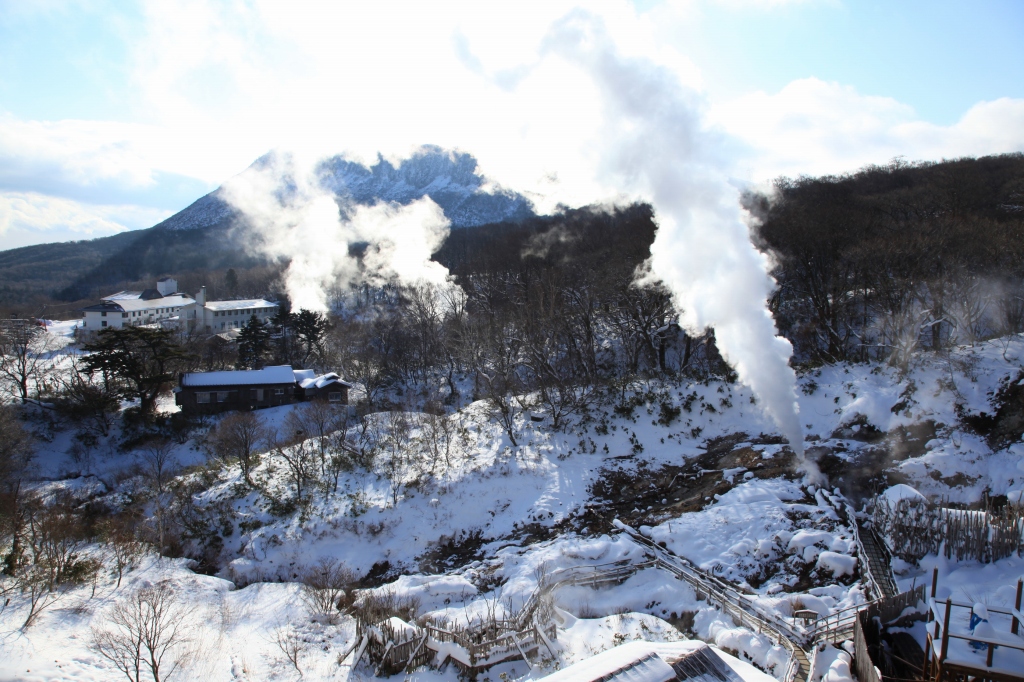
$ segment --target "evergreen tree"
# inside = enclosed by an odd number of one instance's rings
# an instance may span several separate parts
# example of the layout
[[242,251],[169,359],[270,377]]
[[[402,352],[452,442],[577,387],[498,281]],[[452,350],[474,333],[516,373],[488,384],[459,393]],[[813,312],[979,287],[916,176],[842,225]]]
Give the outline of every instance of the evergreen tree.
[[302,360],[304,366],[312,355],[323,353],[323,346],[327,333],[331,327],[328,317],[325,313],[311,311],[301,308],[298,313],[292,315],[291,327],[304,347],[304,354]]
[[84,346],[84,350],[88,353],[83,360],[83,370],[89,374],[102,373],[107,390],[125,399],[139,399],[144,415],[154,412],[157,397],[164,388],[173,381],[177,371],[183,367],[187,356],[173,338],[173,331],[140,326],[132,326],[122,328],[105,328],[98,333],[95,341]]
[[225,275],[225,283],[227,288],[232,296],[237,295],[238,286],[239,284],[237,274],[234,268],[229,268]]
[[263,364],[263,358],[270,341],[271,331],[266,324],[259,320],[254,314],[241,330],[237,339],[238,357],[236,365],[237,369],[259,369]]

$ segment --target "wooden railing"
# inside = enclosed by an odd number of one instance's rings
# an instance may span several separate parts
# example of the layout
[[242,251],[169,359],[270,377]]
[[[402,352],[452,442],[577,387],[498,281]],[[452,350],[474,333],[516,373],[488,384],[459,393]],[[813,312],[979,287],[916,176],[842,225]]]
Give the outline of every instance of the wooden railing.
[[[1024,658],[1024,640],[1020,632],[1024,617],[1020,610],[1023,583],[1018,581],[1015,607],[1006,609],[990,606],[986,607],[991,620],[996,620],[992,615],[1002,616],[1001,621],[1009,621],[1005,632],[998,632],[996,623],[990,623],[996,634],[986,637],[970,631],[954,629],[950,623],[956,609],[968,617],[973,612],[974,604],[949,599],[939,600],[932,596],[927,603],[931,620],[928,628],[925,655],[925,679],[934,680],[951,679],[959,675],[972,676],[978,679],[1024,680],[1024,671],[1018,668],[1006,669],[993,665],[996,647],[1019,651]],[[950,657],[950,640],[959,640],[980,644],[985,651],[985,665],[980,665],[975,659]]]
[[[415,636],[403,638],[392,632],[397,640],[372,642],[365,648],[382,672],[396,672],[429,662],[440,651],[468,673],[518,656],[529,663],[528,654],[544,645],[550,650],[557,633],[552,624],[538,620],[538,609],[548,595],[566,585],[597,585],[619,582],[646,568],[659,567],[691,585],[698,597],[718,606],[738,624],[766,637],[791,653],[791,661],[784,677],[785,682],[794,682],[798,676],[810,672],[806,652],[822,641],[839,642],[852,636],[858,612],[876,602],[850,607],[803,625],[767,609],[729,583],[693,565],[620,521],[614,520],[615,526],[644,550],[649,559],[639,562],[621,561],[597,565],[572,567],[555,571],[544,577],[519,612],[511,618],[489,622],[487,627],[498,635],[485,639],[472,630],[455,631],[429,622],[422,627],[411,625],[407,632],[415,632]],[[387,633],[387,623],[361,628]]]
[[[511,618],[488,621],[485,631],[497,634],[491,637],[482,634],[479,629],[453,630],[428,622],[422,627],[410,624],[406,633],[416,633],[411,637],[397,632],[386,622],[361,626],[361,634],[367,634],[370,642],[365,651],[376,664],[378,673],[392,674],[430,662],[438,653],[451,660],[466,672],[482,669],[512,658],[521,658],[529,663],[529,652],[538,650],[543,645],[554,655],[551,644],[558,635],[552,623],[540,623],[536,617],[538,608],[547,595],[565,585],[582,585],[595,586],[624,580],[640,570],[654,566],[654,561],[635,563],[622,561],[607,564],[573,567],[559,570],[547,575],[518,613]],[[445,660],[434,660],[439,665]]]

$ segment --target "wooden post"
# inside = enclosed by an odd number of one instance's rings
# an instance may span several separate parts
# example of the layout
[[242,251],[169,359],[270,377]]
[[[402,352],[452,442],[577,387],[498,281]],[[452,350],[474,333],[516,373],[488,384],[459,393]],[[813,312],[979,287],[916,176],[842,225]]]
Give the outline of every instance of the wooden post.
[[[1022,600],[1022,590],[1024,590],[1024,579],[1019,579],[1017,584],[1015,604],[1015,610],[1020,611]],[[1011,632],[1017,635],[1019,624],[1018,619],[1014,615],[1012,622]]]
[[938,567],[933,568],[931,591],[931,598],[934,599],[936,595],[937,580],[938,574]]
[[994,650],[994,645],[989,642],[988,647],[986,663],[986,667],[990,667],[992,666]]
[[951,606],[951,600],[947,599],[945,603],[944,619],[942,629],[940,662],[945,660],[948,650],[948,644],[949,636],[948,632]]

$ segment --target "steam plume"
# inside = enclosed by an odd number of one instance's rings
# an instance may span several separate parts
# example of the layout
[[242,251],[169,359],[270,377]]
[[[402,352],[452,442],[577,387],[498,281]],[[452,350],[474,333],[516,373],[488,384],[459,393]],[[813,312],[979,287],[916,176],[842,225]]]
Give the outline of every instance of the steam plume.
[[787,363],[793,351],[788,339],[778,336],[766,303],[774,284],[768,273],[768,259],[752,245],[736,189],[731,186],[709,144],[716,142],[714,134],[701,128],[699,100],[694,92],[682,86],[674,75],[646,60],[621,57],[599,19],[577,10],[558,23],[548,38],[547,48],[583,69],[599,89],[604,110],[600,172],[616,186],[626,188],[652,202],[659,226],[642,282],[661,281],[669,288],[684,327],[695,334],[714,326],[718,347],[744,383],[749,385],[795,450],[811,480],[821,478],[815,464],[804,461],[802,431],[798,415],[795,374]]
[[[315,171],[316,162],[298,160],[293,154],[272,154],[264,163],[252,167],[224,185],[222,196],[242,213],[257,239],[260,252],[275,259],[290,261],[284,276],[287,293],[295,309],[327,310],[327,291],[364,281],[377,284],[389,279],[405,284],[446,284],[448,273],[444,267],[429,259],[448,236],[450,225],[441,208],[427,197],[406,205],[379,203],[373,206],[341,205],[333,194],[321,186]],[[358,243],[368,244],[361,263],[349,254],[349,246]]]
[[[720,350],[802,458],[803,446],[789,342],[778,336],[766,303],[773,286],[766,257],[752,246],[738,194],[728,179],[730,143],[703,125],[702,101],[695,90],[682,84],[680,68],[662,67],[650,57],[623,56],[598,15],[577,8],[550,25],[538,54],[528,41],[512,40],[513,61],[477,59],[467,39],[459,42],[458,65],[425,89],[417,83],[389,90],[388,105],[366,109],[365,125],[375,133],[359,136],[391,154],[428,141],[469,150],[480,159],[480,172],[529,195],[541,212],[560,204],[577,205],[633,198],[653,204],[659,227],[642,281],[663,281],[671,292],[683,326],[694,334],[713,326]],[[248,218],[263,241],[263,252],[292,262],[285,277],[295,305],[324,309],[327,289],[365,277],[397,276],[403,281],[445,281],[444,269],[429,262],[430,254],[447,234],[447,222],[429,199],[409,206],[337,207],[335,198],[319,186],[312,164],[281,156],[264,168],[249,171],[230,184],[226,195]],[[363,240],[372,244],[362,272],[348,253],[347,245]],[[619,37],[631,12],[607,11]],[[323,156],[355,141],[324,143]],[[639,53],[651,53],[644,41],[626,41]],[[389,81],[394,74],[385,70],[372,83]],[[803,464],[811,479],[819,476],[812,463]],[[480,40],[485,53],[494,40]],[[403,115],[414,108],[424,116]],[[339,128],[332,117],[330,130]]]

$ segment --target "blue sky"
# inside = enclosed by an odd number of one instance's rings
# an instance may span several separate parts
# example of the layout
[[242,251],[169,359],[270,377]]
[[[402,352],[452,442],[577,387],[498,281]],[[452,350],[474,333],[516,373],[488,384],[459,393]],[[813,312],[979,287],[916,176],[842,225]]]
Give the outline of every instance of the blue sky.
[[[41,242],[89,238],[152,225],[214,188],[271,148],[298,149],[313,156],[346,151],[367,157],[377,150],[397,154],[420,142],[459,147],[478,156],[485,171],[504,184],[538,193],[536,177],[587,175],[585,134],[599,134],[601,121],[588,119],[591,83],[569,71],[543,46],[552,26],[574,9],[572,2],[528,3],[378,3],[366,8],[342,3],[188,0],[182,3],[0,0],[0,249]],[[783,174],[842,172],[902,155],[915,160],[1024,150],[1024,2],[887,2],[751,0],[621,1],[585,2],[584,10],[600,18],[621,52],[663,69],[698,98],[705,126],[715,131],[734,177],[755,183]],[[580,200],[595,193],[565,189],[562,198]]]

